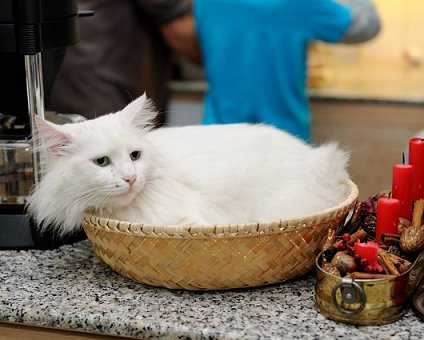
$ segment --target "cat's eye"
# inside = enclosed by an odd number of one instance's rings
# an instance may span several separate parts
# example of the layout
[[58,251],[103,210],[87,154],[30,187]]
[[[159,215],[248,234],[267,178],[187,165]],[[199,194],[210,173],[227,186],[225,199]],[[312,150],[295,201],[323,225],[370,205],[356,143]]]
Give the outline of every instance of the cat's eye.
[[133,160],[134,161],[140,158],[141,154],[141,152],[139,151],[134,151],[130,153],[131,160]]
[[94,163],[99,166],[104,167],[110,164],[110,159],[106,156],[101,156],[103,157],[99,157],[93,160]]

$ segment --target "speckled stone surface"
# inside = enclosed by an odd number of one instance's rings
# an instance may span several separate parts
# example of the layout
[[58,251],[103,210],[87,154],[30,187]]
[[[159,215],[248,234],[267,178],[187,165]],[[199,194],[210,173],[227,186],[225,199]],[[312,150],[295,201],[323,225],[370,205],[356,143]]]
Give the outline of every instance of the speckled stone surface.
[[175,291],[138,284],[114,272],[95,256],[89,242],[83,241],[72,245],[64,246],[56,250],[48,251],[35,250],[29,251],[0,251],[0,321],[13,322],[115,335],[122,335],[143,338],[226,339],[276,339],[280,338],[307,339],[424,339],[424,324],[411,310],[399,321],[385,326],[353,326],[328,320],[317,312],[314,306],[314,290],[315,278],[313,274],[293,281],[266,287],[220,292],[197,292]]

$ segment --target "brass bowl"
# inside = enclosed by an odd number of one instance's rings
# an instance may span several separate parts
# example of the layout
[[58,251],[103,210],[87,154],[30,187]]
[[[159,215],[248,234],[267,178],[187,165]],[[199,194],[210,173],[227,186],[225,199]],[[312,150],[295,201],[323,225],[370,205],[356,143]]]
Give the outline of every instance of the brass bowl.
[[327,273],[321,268],[322,252],[316,257],[316,267],[317,281],[315,289],[316,295],[316,308],[321,314],[330,319],[350,324],[363,325],[380,325],[394,322],[400,319],[406,312],[412,295],[419,282],[424,275],[424,252],[421,252],[409,270],[399,276],[391,278],[373,279],[360,279],[344,278]]

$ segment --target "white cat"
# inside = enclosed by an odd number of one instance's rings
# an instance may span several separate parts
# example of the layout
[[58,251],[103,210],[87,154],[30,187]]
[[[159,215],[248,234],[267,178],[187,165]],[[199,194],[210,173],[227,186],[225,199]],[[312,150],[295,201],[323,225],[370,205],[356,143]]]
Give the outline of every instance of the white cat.
[[30,196],[27,207],[29,213],[41,227],[52,226],[61,234],[72,232],[79,228],[84,212],[91,211],[106,217],[149,224],[178,225],[199,225],[262,222],[291,218],[313,213],[333,206],[347,198],[347,169],[348,155],[333,143],[314,148],[285,132],[269,126],[244,124],[174,127],[150,130],[151,121],[156,117],[146,97],[142,96],[131,103],[122,111],[75,124],[57,125],[37,118],[37,127],[42,140],[41,147],[47,150],[47,171]]

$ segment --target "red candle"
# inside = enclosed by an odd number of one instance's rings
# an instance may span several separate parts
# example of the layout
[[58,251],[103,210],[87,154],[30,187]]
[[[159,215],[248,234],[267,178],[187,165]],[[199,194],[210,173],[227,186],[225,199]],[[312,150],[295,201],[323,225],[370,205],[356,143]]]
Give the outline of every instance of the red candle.
[[374,242],[370,242],[362,243],[361,244],[359,240],[354,244],[354,252],[359,255],[362,259],[367,259],[369,264],[370,265],[372,270],[378,270],[376,271],[381,272],[384,270],[378,262],[378,249],[379,251],[378,245]]
[[380,197],[377,202],[377,211],[376,234],[376,241],[378,244],[382,244],[380,239],[381,235],[386,233],[393,234],[398,234],[399,215],[400,207],[400,202],[398,199],[385,197]]
[[413,200],[412,193],[413,169],[413,165],[403,164],[395,164],[393,168],[392,187],[392,197],[400,201],[400,209],[399,216],[406,219],[411,220],[412,216],[412,204]]
[[409,142],[409,164],[413,166],[413,200],[417,200],[423,198],[424,198],[424,139],[418,138],[412,138]]

